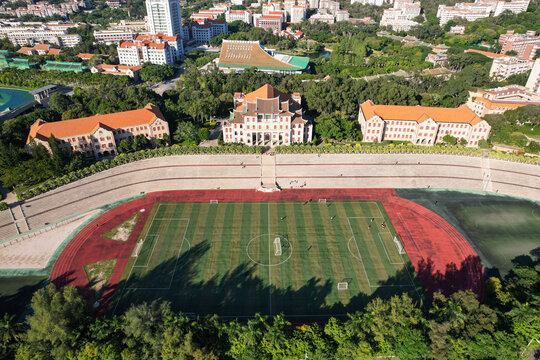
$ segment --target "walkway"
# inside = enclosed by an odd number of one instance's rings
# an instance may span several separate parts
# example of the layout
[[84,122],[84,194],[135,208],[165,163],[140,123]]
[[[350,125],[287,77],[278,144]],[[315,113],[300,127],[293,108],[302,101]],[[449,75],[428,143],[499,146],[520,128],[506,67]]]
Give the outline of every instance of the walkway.
[[[91,176],[41,195],[24,202],[21,208],[30,229],[34,229],[91,209],[143,192],[163,191],[185,189],[258,189],[261,185],[261,155],[186,155],[148,159],[120,166]],[[308,188],[448,188],[484,191],[484,181],[482,177],[482,158],[452,155],[410,154],[292,154],[288,155],[275,155],[275,180],[280,187],[302,186]],[[540,200],[540,166],[489,159],[491,185],[494,192]],[[18,235],[9,211],[2,211],[0,215],[0,241]]]

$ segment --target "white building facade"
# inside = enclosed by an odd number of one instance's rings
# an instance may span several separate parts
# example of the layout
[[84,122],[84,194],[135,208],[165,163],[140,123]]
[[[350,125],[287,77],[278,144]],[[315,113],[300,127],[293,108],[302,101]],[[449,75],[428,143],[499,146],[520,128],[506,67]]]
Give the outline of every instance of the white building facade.
[[466,139],[468,147],[477,147],[480,140],[487,140],[491,129],[490,125],[475,114],[465,104],[458,108],[440,108],[417,106],[377,105],[369,100],[360,105],[359,116],[359,122],[363,136],[363,142],[381,142],[386,140],[405,141],[410,142],[415,145],[431,145],[444,142],[444,136],[449,135],[459,139]]
[[155,34],[162,33],[168,36],[182,36],[182,22],[180,5],[178,0],[146,0],[147,17],[148,25],[150,33]]
[[490,71],[490,77],[502,80],[508,78],[509,76],[526,72],[532,68],[532,63],[527,60],[522,60],[515,57],[504,57],[494,59]]

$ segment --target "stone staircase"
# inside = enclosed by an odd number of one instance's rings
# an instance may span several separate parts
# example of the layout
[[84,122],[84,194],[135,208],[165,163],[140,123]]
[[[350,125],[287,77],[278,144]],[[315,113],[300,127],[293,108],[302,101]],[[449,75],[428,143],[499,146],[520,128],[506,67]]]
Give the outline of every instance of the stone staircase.
[[279,190],[276,183],[276,170],[275,157],[273,153],[267,153],[262,155],[261,156],[261,191],[274,191]]
[[18,203],[17,205],[10,207],[9,210],[11,214],[12,218],[18,234],[24,233],[30,231],[30,229],[26,220],[22,207]]

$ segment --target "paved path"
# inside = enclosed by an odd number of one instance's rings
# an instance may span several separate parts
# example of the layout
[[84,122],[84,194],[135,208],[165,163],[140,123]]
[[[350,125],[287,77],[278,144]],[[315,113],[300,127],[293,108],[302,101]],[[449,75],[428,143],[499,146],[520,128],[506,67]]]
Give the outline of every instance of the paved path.
[[[94,175],[33,198],[23,203],[22,208],[29,228],[33,229],[114,201],[144,192],[190,189],[258,189],[261,184],[261,155],[186,155],[148,159],[120,166]],[[315,154],[276,155],[275,176],[277,184],[282,188],[301,186],[308,188],[449,188],[483,191],[484,186],[482,158],[452,155],[410,154],[327,154],[319,156]],[[490,169],[491,187],[494,192],[540,200],[540,166],[490,159],[489,165]],[[8,210],[0,213],[0,240],[18,235]]]

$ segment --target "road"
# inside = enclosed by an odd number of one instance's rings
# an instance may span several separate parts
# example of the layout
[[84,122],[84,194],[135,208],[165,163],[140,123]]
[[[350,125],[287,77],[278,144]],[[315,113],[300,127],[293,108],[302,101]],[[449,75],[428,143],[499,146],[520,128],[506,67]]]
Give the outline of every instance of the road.
[[155,92],[161,96],[162,96],[164,92],[168,90],[175,89],[176,87],[176,82],[177,82],[184,71],[184,69],[180,69],[173,77],[169,79],[162,82],[160,82],[151,86],[150,89],[151,89]]

